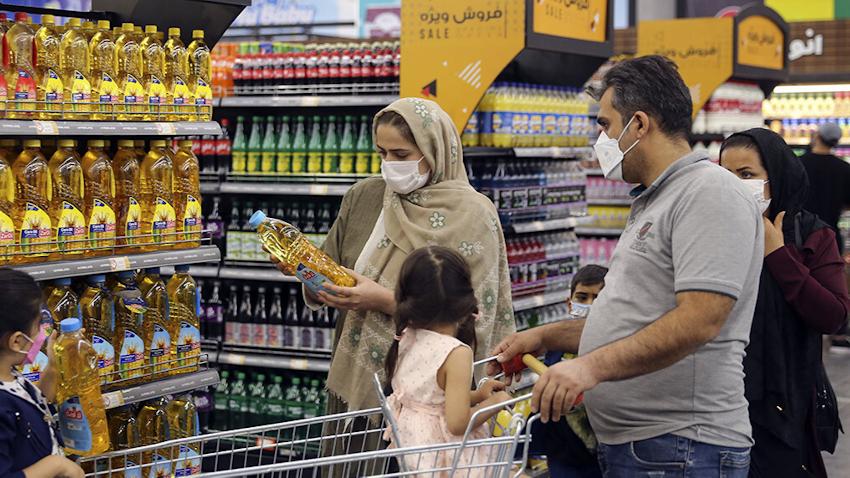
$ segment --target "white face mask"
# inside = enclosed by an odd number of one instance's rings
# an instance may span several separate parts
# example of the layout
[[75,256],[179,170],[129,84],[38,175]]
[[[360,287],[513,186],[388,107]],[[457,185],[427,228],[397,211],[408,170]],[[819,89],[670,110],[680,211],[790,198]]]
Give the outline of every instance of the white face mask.
[[768,209],[771,199],[765,199],[764,186],[770,181],[766,181],[758,179],[743,179],[746,188],[753,196],[756,201],[759,210],[759,214],[763,214]]
[[585,318],[588,316],[591,309],[591,305],[574,302],[570,302],[570,313],[573,317],[580,318]]
[[401,194],[407,194],[424,186],[428,182],[429,174],[427,173],[423,175],[419,173],[419,163],[424,160],[424,156],[417,161],[390,161],[382,160],[382,176],[389,188],[395,192]]
[[608,137],[607,133],[603,131],[600,135],[593,147],[599,161],[602,170],[605,177],[610,180],[625,182],[622,170],[622,162],[626,154],[639,143],[640,139],[637,140],[624,152],[620,150],[619,142],[625,133],[635,117],[633,116],[626,125],[620,135],[616,140]]

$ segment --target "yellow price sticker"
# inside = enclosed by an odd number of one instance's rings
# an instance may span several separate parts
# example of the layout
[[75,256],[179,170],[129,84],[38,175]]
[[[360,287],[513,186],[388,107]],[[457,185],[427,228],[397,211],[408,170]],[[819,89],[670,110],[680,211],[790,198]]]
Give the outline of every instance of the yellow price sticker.
[[35,124],[37,134],[42,135],[58,135],[59,133],[57,125],[54,121],[37,121],[37,120],[32,122]]
[[102,395],[102,399],[104,404],[104,408],[107,409],[118,407],[124,405],[123,395],[119,390],[114,392],[106,393]]
[[290,368],[294,370],[306,370],[307,368],[308,361],[305,359],[291,359],[290,364]]
[[127,256],[121,256],[119,257],[110,257],[109,259],[110,267],[113,272],[129,270],[131,267],[129,259]]
[[175,129],[174,124],[165,122],[158,122],[155,123],[157,130],[158,134],[163,135],[173,135],[177,133]]
[[302,106],[318,106],[319,102],[319,97],[317,96],[306,96],[302,98]]
[[230,364],[239,365],[243,365],[245,361],[245,357],[244,355],[236,354],[229,354],[227,357],[227,363]]
[[310,190],[310,195],[320,195],[322,196],[327,195],[328,187],[328,185],[324,184],[320,185],[316,184],[317,185],[311,185]]

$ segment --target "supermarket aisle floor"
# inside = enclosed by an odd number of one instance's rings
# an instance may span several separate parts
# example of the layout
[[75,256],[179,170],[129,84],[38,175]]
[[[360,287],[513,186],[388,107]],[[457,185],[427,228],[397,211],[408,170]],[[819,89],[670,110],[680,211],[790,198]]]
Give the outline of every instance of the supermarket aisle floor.
[[837,397],[840,411],[840,416],[844,424],[845,434],[839,436],[835,454],[831,455],[827,453],[823,454],[826,467],[830,478],[850,478],[850,354],[833,354],[828,352],[826,342],[823,358],[829,377]]

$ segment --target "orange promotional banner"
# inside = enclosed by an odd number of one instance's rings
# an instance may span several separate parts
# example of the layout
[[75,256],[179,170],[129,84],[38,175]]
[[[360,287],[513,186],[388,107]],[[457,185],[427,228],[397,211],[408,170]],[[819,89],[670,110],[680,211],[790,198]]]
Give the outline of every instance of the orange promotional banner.
[[485,2],[478,0],[419,0],[402,2],[402,25],[401,46],[404,56],[401,66],[401,97],[422,97],[437,101],[452,118],[458,130],[462,131],[479,101],[498,75],[523,48],[525,41],[525,0],[496,0]]
[[731,77],[733,70],[733,38],[734,18],[699,18],[640,22],[638,26],[638,56],[655,54],[667,57],[676,63],[683,80],[690,90],[695,114],[700,110],[716,89]]
[[588,41],[602,42],[606,41],[607,9],[609,3],[605,0],[533,0],[533,29],[535,33]]
[[741,65],[778,70],[784,69],[784,50],[785,38],[783,32],[777,24],[764,16],[754,15],[741,20],[738,24],[738,54],[737,63]]

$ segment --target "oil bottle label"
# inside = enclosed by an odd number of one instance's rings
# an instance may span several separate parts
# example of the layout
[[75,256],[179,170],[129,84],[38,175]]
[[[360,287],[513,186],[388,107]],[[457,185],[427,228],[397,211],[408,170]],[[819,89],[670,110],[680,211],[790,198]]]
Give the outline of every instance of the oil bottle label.
[[170,360],[171,346],[171,339],[169,333],[164,328],[157,324],[154,327],[154,334],[152,340],[150,351],[150,358],[152,363],[159,364]]
[[119,89],[113,78],[108,74],[103,72],[99,86],[99,102],[104,103],[117,102]]
[[26,379],[35,384],[39,381],[41,372],[46,369],[48,362],[48,357],[43,352],[39,351],[33,363],[24,365],[22,368],[21,372]]
[[64,100],[63,84],[57,72],[52,69],[47,70],[45,89],[45,97],[46,101],[55,101],[60,102]]
[[523,133],[523,115],[520,113],[516,113],[512,115],[511,122],[511,133],[515,135]]
[[200,354],[200,335],[198,329],[193,325],[185,321],[181,321],[180,330],[177,347],[177,358],[184,358],[194,356]]
[[491,132],[495,134],[510,134],[513,126],[514,117],[518,116],[511,112],[493,112],[492,128]]
[[91,449],[92,445],[92,432],[88,421],[80,401],[80,396],[74,396],[64,401],[60,406],[60,427],[65,446],[71,449],[81,451],[87,451]]
[[328,278],[317,272],[312,270],[303,263],[299,263],[296,269],[296,277],[314,292],[323,291],[336,296],[336,294],[330,291],[322,285],[326,282],[331,282]]
[[144,342],[138,335],[131,331],[125,329],[124,334],[124,338],[119,357],[119,368],[121,371],[132,370],[128,373],[122,375],[122,378],[128,378],[137,376],[141,376],[144,372],[142,368],[144,364]]
[[131,237],[141,234],[140,228],[141,208],[136,198],[130,196],[128,199],[128,208],[124,234],[126,238],[126,244],[131,245],[136,244],[139,242]]
[[84,216],[78,208],[69,202],[63,200],[61,213],[57,227],[57,240],[59,241],[58,248],[60,251],[81,250],[86,248],[85,242],[71,242],[66,244],[67,241],[75,241],[84,240],[86,232]]
[[149,104],[166,104],[166,89],[162,81],[154,75],[152,75],[148,86],[147,95]]
[[14,223],[8,215],[0,211],[0,255],[13,252],[2,246],[10,246],[15,242]]
[[247,173],[256,173],[261,171],[261,152],[247,152]]
[[179,105],[189,104],[191,97],[191,93],[188,87],[183,79],[179,77],[175,77],[175,81],[173,95],[174,104]]
[[292,160],[291,173],[302,173],[306,172],[307,158],[307,153],[303,152],[293,152],[292,156]]
[[233,172],[242,173],[246,172],[246,160],[247,156],[246,152],[240,151],[232,151],[232,168]]
[[339,161],[339,172],[343,174],[349,174],[354,173],[355,169],[355,160],[356,156],[355,153],[341,153]]
[[277,153],[273,152],[263,152],[261,155],[261,171],[264,173],[271,173],[275,172],[276,164],[276,159]]
[[128,73],[124,90],[124,103],[144,103],[145,101],[144,89],[138,79]]
[[322,170],[322,156],[323,156],[321,152],[308,152],[307,155],[307,173],[320,173]]
[[97,354],[97,362],[100,375],[103,377],[102,383],[105,383],[106,379],[105,375],[112,373],[114,368],[114,361],[115,353],[114,348],[109,341],[99,336],[95,335],[92,341],[94,349]]
[[4,75],[0,75],[0,111],[6,110],[6,103],[8,91],[8,85]]
[[290,173],[292,165],[292,152],[277,152],[277,160],[276,169],[277,173]]
[[72,101],[76,102],[80,101],[85,102],[91,102],[91,85],[88,79],[79,71],[75,70],[74,73],[74,77],[71,88],[72,94]]
[[371,152],[361,152],[356,154],[355,172],[358,174],[366,174],[370,172]]
[[194,93],[196,105],[211,105],[213,96],[212,91],[208,83],[202,79],[198,78]]
[[[186,205],[183,220],[183,232],[189,232],[200,233],[202,228],[201,213],[201,206],[199,201],[193,195],[187,195],[186,201]],[[200,235],[197,233],[195,239],[199,239]],[[186,239],[190,239],[188,236]]]
[[170,477],[172,472],[171,461],[160,455],[155,453],[151,458],[151,461],[153,465],[150,469],[148,477],[151,478],[157,478]]
[[142,473],[141,469],[138,464],[130,460],[126,460],[125,465],[124,478],[142,478]]
[[[34,80],[27,71],[19,68],[18,77],[14,92],[14,99],[19,100],[36,100],[36,85]],[[18,109],[24,109],[23,107]]]
[[25,253],[31,253],[48,252],[48,245],[36,245],[36,244],[48,242],[50,237],[51,229],[51,221],[46,212],[33,203],[26,202],[26,211],[23,220],[20,235],[21,251]]
[[200,474],[201,470],[201,459],[198,453],[189,447],[184,445],[179,445],[179,454],[175,469],[175,477],[191,476],[192,475]]
[[115,237],[116,224],[115,215],[113,209],[99,199],[94,199],[93,203],[93,207],[89,221],[89,236],[91,247],[107,247],[113,245],[108,241],[98,241],[98,239],[111,239]]
[[158,243],[170,241],[174,240],[173,234],[176,229],[176,221],[174,208],[169,202],[164,199],[156,197],[156,206],[154,212],[154,219],[152,223],[152,234],[154,234],[154,242]]

